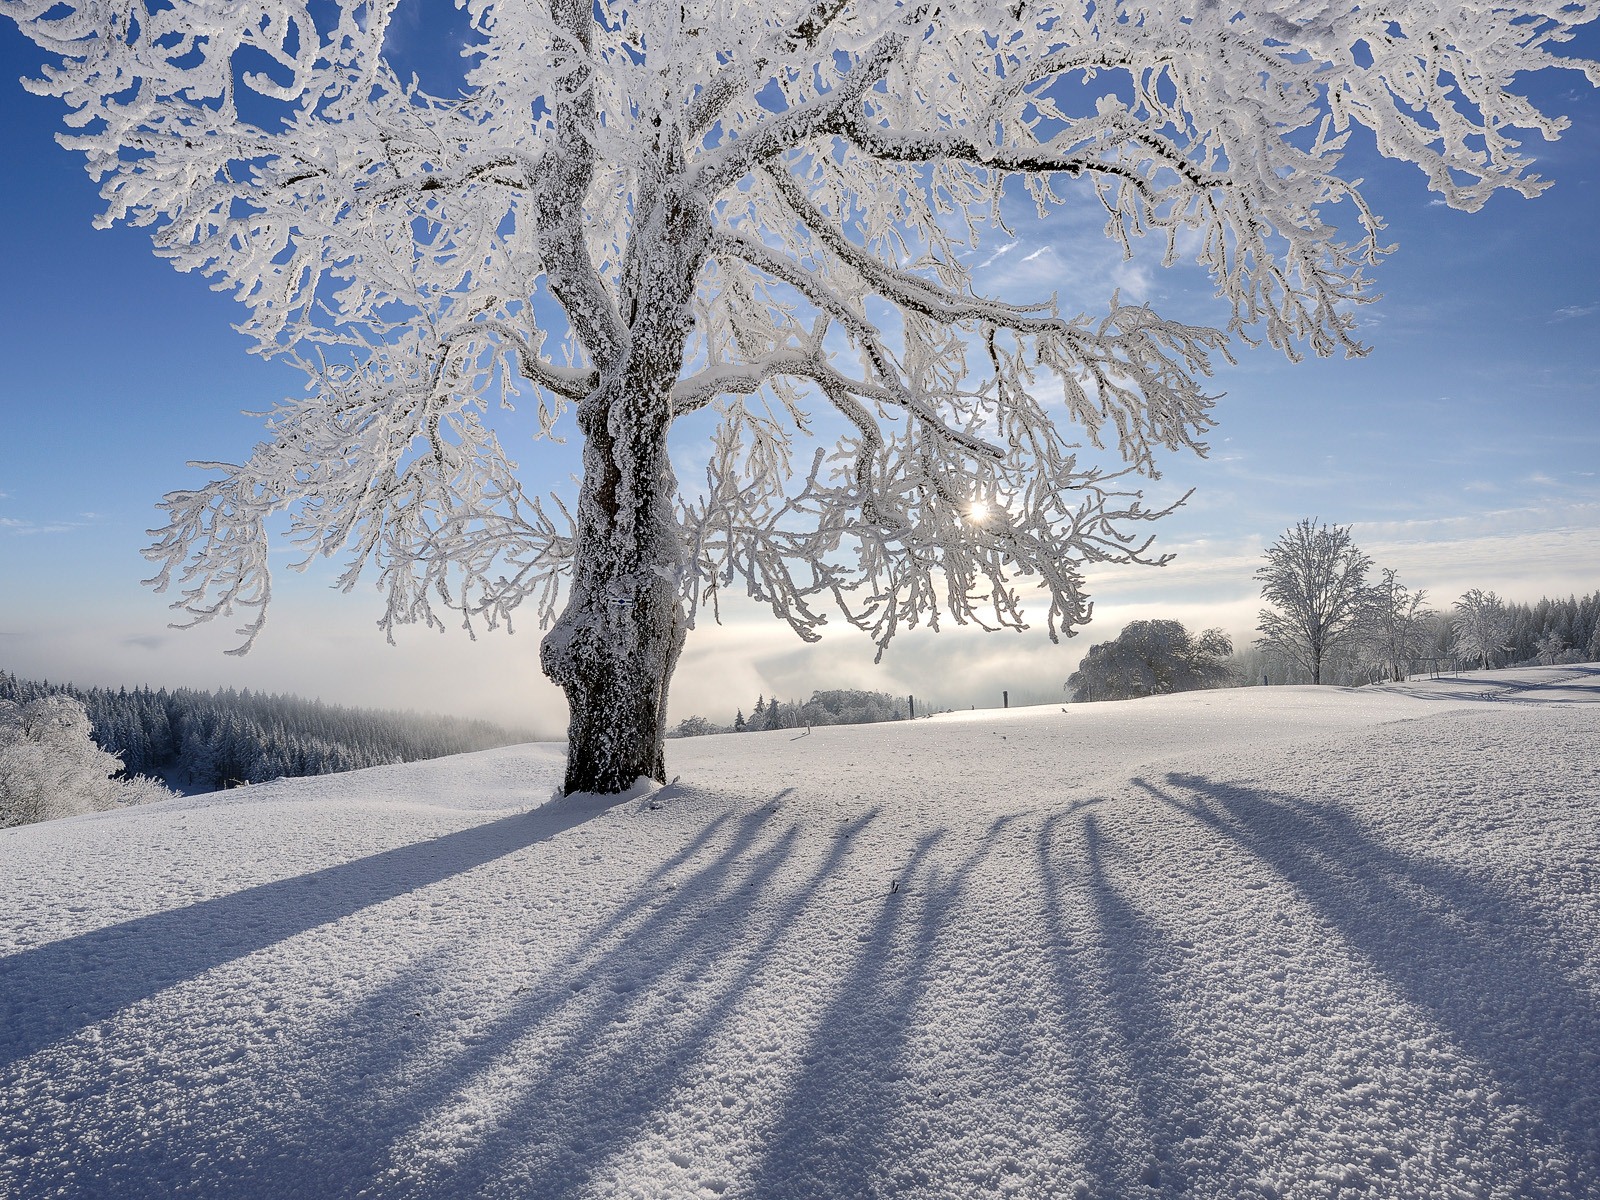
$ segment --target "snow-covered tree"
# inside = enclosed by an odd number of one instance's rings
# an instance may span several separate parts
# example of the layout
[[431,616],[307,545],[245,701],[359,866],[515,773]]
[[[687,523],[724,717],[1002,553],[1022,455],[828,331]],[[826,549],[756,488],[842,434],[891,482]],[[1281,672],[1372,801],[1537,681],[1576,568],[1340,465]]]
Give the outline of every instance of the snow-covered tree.
[[1474,588],[1461,596],[1454,604],[1452,652],[1465,659],[1476,661],[1484,670],[1492,666],[1494,658],[1508,649],[1512,628],[1511,617],[1505,605],[1495,593]]
[[1336,652],[1354,647],[1367,610],[1368,594],[1365,580],[1372,562],[1352,542],[1349,527],[1328,527],[1306,518],[1285,532],[1265,553],[1267,562],[1254,573],[1262,585],[1262,597],[1274,608],[1261,610],[1258,623],[1261,648],[1309,672],[1313,684],[1321,684],[1325,662]]
[[854,689],[814,690],[810,700],[800,707],[796,723],[811,726],[874,723],[904,719],[907,714],[906,704],[903,700],[887,693]]
[[724,728],[716,725],[708,719],[698,715],[693,715],[681,720],[668,736],[680,738],[696,737],[725,732]]
[[1412,592],[1399,582],[1396,570],[1382,569],[1382,581],[1369,589],[1359,632],[1359,653],[1361,658],[1397,682],[1403,680],[1414,662],[1425,655],[1434,637],[1436,614],[1425,607],[1426,591]]
[[[34,90],[61,97],[113,220],[152,227],[159,254],[236,295],[260,350],[303,366],[311,388],[276,408],[254,454],[164,501],[170,520],[148,552],[192,621],[242,614],[247,647],[270,601],[268,519],[284,512],[305,555],[349,553],[345,587],[370,570],[388,599],[382,624],[504,621],[526,600],[548,624],[541,662],[571,706],[567,788],[610,792],[664,772],[662,737],[670,678],[697,608],[737,581],[808,640],[833,608],[883,645],[917,621],[1022,627],[1018,576],[1036,582],[1052,638],[1089,619],[1083,565],[1159,560],[1139,526],[1154,517],[1126,476],[1155,476],[1157,452],[1201,449],[1210,402],[1200,383],[1233,334],[1290,354],[1354,352],[1351,306],[1368,298],[1364,267],[1381,256],[1380,225],[1342,161],[1353,130],[1369,128],[1382,154],[1418,165],[1447,204],[1475,210],[1497,190],[1540,191],[1516,131],[1552,138],[1565,126],[1512,90],[1521,74],[1567,61],[1551,53],[1598,4],[1291,1],[1242,5],[855,0],[461,0],[463,63],[423,78],[388,35],[406,1],[0,0],[0,9],[52,57]],[[1225,329],[1193,327],[1112,295],[1084,312],[1048,294],[1017,300],[976,292],[964,253],[1030,203],[1042,218],[1081,198],[1100,205],[1113,242],[1154,234],[1170,263],[1191,255],[1213,276]],[[530,495],[493,430],[493,411],[527,395],[552,436],[570,410],[584,446],[576,504]],[[680,492],[667,451],[674,422],[713,415],[712,453],[703,486]],[[1078,442],[1114,447],[1121,466],[1091,464]],[[1328,210],[1344,203],[1351,217],[1341,235]]]
[[1535,651],[1539,662],[1544,665],[1551,665],[1557,662],[1568,648],[1566,638],[1552,629],[1541,635],[1536,643]]
[[118,757],[100,749],[92,739],[90,722],[83,702],[66,695],[47,695],[23,704],[0,699],[0,829],[165,797],[172,794],[150,779],[121,780],[113,778],[124,766]]
[[1131,622],[1114,640],[1092,646],[1067,681],[1073,702],[1115,700],[1224,686],[1233,681],[1228,658],[1233,652],[1231,640],[1219,629],[1207,629],[1197,637],[1176,620],[1142,620]]

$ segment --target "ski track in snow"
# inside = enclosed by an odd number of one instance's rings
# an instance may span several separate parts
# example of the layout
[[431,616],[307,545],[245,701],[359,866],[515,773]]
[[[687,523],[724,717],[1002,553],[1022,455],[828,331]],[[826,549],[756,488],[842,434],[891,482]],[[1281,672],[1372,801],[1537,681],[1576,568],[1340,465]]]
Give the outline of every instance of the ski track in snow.
[[1600,711],[1600,667],[1500,672],[1366,689],[1256,688],[1101,705],[958,713],[913,723],[722,736],[670,744],[675,783],[614,799],[550,799],[561,773],[560,747],[530,746],[333,777],[287,781],[0,833],[0,1197],[1081,1197],[1584,1197],[1600,1195]]

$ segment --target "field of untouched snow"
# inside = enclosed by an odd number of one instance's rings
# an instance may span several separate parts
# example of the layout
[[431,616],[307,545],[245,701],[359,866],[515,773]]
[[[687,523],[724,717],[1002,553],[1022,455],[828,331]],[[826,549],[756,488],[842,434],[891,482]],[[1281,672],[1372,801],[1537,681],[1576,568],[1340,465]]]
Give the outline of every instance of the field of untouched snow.
[[820,1197],[1588,1197],[1600,1195],[1600,703],[1600,666],[1493,673],[1367,689],[1258,688],[1113,704],[953,714],[907,724],[711,737],[669,746],[673,784],[613,801],[549,799],[560,776],[560,748],[540,745],[248,789],[0,832],[0,1198],[41,1197]]

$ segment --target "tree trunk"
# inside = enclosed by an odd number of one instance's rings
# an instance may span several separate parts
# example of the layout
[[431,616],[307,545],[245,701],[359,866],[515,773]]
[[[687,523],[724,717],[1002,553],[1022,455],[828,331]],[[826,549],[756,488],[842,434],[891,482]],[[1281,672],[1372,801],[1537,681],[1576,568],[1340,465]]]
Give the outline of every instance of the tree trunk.
[[[672,188],[643,187],[638,200],[638,230],[630,240],[624,285],[625,349],[594,391],[578,405],[577,421],[584,438],[583,475],[577,508],[574,565],[568,605],[540,646],[543,670],[566,692],[570,717],[565,791],[611,794],[628,789],[641,777],[665,782],[664,738],[669,686],[684,640],[687,623],[681,589],[684,543],[676,513],[677,485],[666,442],[673,417],[672,389],[679,376],[693,319],[689,306],[712,229],[703,201]],[[676,139],[664,138],[663,180],[682,173],[682,160]]]
[[569,604],[541,644],[544,673],[565,690],[570,714],[565,791],[610,794],[626,790],[641,777],[665,781],[664,742],[668,689],[684,641],[686,622],[679,585],[682,541],[674,510],[676,483],[666,448],[667,417],[659,387],[642,388],[640,379],[627,377],[583,401],[578,420],[585,436],[583,482],[577,510],[577,545]]
[[547,637],[541,654],[546,673],[563,687],[569,703],[568,753],[564,791],[612,794],[626,790],[641,778],[665,781],[664,740],[667,699],[671,677],[685,636],[675,596],[663,620],[662,605],[651,603],[647,612],[638,613],[600,601],[570,604],[562,620]]

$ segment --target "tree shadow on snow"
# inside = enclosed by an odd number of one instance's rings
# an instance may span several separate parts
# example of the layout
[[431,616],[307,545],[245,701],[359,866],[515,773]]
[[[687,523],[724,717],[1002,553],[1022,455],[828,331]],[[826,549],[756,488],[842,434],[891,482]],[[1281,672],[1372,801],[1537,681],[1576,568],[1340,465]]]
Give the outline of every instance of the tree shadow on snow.
[[1405,855],[1377,841],[1347,813],[1334,806],[1189,774],[1166,775],[1167,789],[1136,781],[1153,796],[1190,816],[1267,863],[1417,1006],[1429,1014],[1461,1048],[1486,1065],[1509,1094],[1541,1117],[1549,1136],[1570,1158],[1575,1176],[1558,1185],[1558,1195],[1600,1195],[1600,1014],[1593,993],[1568,975],[1519,902],[1455,867]]
[[[874,811],[834,830],[819,859],[795,864],[801,829],[764,809],[740,817],[722,816],[630,889],[617,908],[491,1011],[453,1012],[446,1006],[454,963],[436,962],[409,969],[313,1033],[287,1065],[293,1096],[263,1095],[259,1080],[211,1110],[205,1125],[167,1121],[139,1130],[82,1131],[66,1195],[166,1196],[171,1174],[162,1163],[185,1160],[184,1181],[213,1200],[285,1196],[557,1197],[578,1194],[615,1152],[635,1142],[701,1062],[708,1044],[761,985],[761,972],[804,911],[833,880]],[[43,1192],[62,1179],[22,1179]]]
[[971,877],[1011,818],[1001,817],[992,824],[977,850],[951,869],[930,861],[943,833],[924,835],[898,877],[896,889],[883,896],[846,976],[835,989],[803,1057],[803,1069],[786,1084],[782,1107],[745,1194],[765,1200],[829,1200],[894,1194],[901,1185],[928,1190],[931,1181],[885,1152],[886,1135],[905,1098],[906,1063],[918,1005],[927,993],[937,939],[953,915]]
[[[1560,664],[1546,670],[1559,670],[1563,674],[1531,679],[1510,679],[1491,674],[1487,676],[1476,671],[1448,672],[1435,676],[1414,677],[1400,683],[1379,685],[1400,695],[1424,702],[1457,702],[1462,700],[1507,701],[1522,705],[1573,705],[1588,702],[1561,692],[1564,687],[1579,685],[1587,689],[1591,679],[1600,675],[1600,664]],[[1430,686],[1447,684],[1461,685],[1461,690]],[[1415,690],[1408,686],[1415,683],[1423,686]],[[1553,695],[1541,694],[1551,690]]]
[[[1083,1159],[1090,1196],[1119,1200],[1158,1196],[1235,1194],[1228,1183],[1239,1178],[1236,1140],[1221,1126],[1185,1039],[1170,1018],[1161,978],[1182,968],[1180,951],[1111,879],[1107,866],[1121,850],[1104,836],[1094,812],[1076,818],[1062,812],[1047,820],[1038,842],[1038,860],[1061,1046],[1071,1059],[1074,1092],[1084,1109],[1078,1123],[1087,1138]],[[1207,1151],[1204,1162],[1185,1152],[1185,1142],[1204,1137]]]
[[279,880],[88,932],[0,958],[0,1070],[166,989],[229,962],[412,891],[426,887],[553,838],[611,807],[588,797],[562,802],[291,878]]

